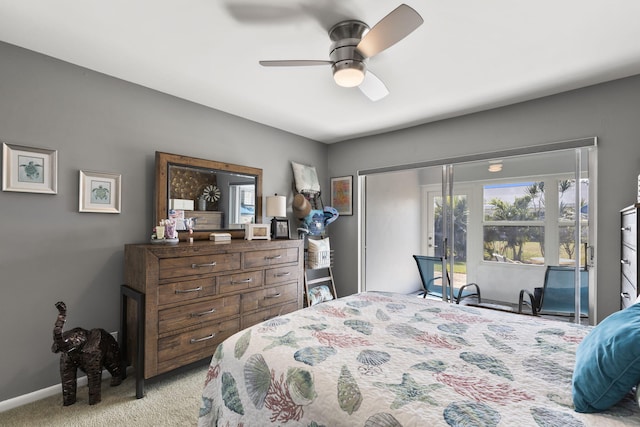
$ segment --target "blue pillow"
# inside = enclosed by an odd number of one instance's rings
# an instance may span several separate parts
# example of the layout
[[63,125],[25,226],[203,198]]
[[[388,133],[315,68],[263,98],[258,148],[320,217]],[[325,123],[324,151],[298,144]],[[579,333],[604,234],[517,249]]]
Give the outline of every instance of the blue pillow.
[[623,399],[640,381],[640,304],[635,304],[625,309],[614,313],[607,317],[588,334],[580,344],[576,352],[576,362],[572,382],[572,389],[575,411],[585,413],[589,413],[605,411]]

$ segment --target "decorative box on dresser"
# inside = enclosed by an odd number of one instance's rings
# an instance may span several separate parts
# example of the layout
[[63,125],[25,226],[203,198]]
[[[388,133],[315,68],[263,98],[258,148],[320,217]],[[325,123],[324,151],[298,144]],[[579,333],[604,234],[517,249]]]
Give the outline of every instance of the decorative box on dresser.
[[303,240],[233,240],[229,243],[216,243],[208,241],[182,242],[176,245],[150,244],[125,244],[125,284],[122,288],[129,298],[123,297],[123,324],[122,329],[126,356],[131,361],[136,360],[136,397],[142,397],[144,380],[199,360],[211,357],[218,343],[240,330],[273,317],[300,309],[303,305]]
[[638,290],[638,271],[637,252],[638,232],[640,228],[638,225],[639,220],[638,215],[638,211],[640,207],[640,202],[621,210],[621,256],[620,260],[621,264],[621,308],[623,309],[634,303],[640,293]]

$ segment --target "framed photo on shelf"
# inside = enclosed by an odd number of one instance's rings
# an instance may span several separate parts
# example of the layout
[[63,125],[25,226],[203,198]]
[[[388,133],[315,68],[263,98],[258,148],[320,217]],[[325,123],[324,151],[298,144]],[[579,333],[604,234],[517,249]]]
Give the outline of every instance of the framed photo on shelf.
[[2,187],[3,191],[25,192],[34,193],[57,194],[57,150],[44,149],[28,147],[3,143],[3,172]]
[[245,225],[245,240],[271,240],[270,234],[271,227],[270,224],[260,224],[250,223]]
[[353,215],[353,176],[344,176],[342,177],[337,177],[331,178],[331,206],[336,209],[341,216],[346,216]]
[[272,222],[272,233],[273,239],[289,239],[289,219],[282,219],[274,218]]
[[79,170],[79,212],[108,213],[120,213],[121,209],[121,175],[112,173],[95,172]]

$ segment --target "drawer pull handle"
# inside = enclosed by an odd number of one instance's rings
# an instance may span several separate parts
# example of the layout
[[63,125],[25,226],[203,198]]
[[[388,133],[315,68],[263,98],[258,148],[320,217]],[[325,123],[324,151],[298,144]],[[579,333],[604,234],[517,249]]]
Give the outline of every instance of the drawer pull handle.
[[205,337],[199,338],[198,339],[194,338],[190,339],[190,343],[192,344],[209,340],[215,337],[215,334],[210,334],[210,335]]
[[628,227],[623,227],[622,226],[621,231],[631,231],[631,227],[627,226]]
[[623,292],[620,294],[622,298],[629,299],[630,297],[629,293],[625,292]]
[[619,262],[621,262],[621,264],[626,265],[630,265],[630,261],[627,259],[623,259]]
[[265,257],[265,259],[270,260],[281,259],[282,257],[282,255],[278,255],[274,256],[271,256]]
[[279,293],[277,293],[273,295],[268,295],[264,297],[266,298],[278,298],[283,294]]
[[237,284],[250,283],[254,280],[251,278],[246,279],[237,281],[231,281],[231,284]]
[[276,272],[275,277],[283,277],[290,276],[291,274],[291,272],[287,272],[283,273],[277,273]]
[[204,267],[212,267],[216,266],[217,263],[214,260],[214,262],[202,264],[191,264],[191,267],[192,269]]
[[198,286],[197,288],[189,289],[184,290],[178,289],[175,290],[175,294],[181,294],[185,293],[198,292],[202,290],[203,289],[202,286]]
[[191,317],[201,317],[210,314],[214,313],[216,311],[215,308],[210,309],[210,310],[198,313],[193,313],[192,312]]

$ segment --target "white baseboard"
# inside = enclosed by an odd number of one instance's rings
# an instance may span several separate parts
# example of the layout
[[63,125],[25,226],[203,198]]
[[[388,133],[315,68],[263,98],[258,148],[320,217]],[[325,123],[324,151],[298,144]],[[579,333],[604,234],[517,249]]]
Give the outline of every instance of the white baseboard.
[[[0,402],[0,413],[30,403],[49,397],[59,394],[62,395],[62,387],[60,382],[58,384],[38,390]],[[87,376],[77,377],[77,387],[79,388],[88,384]],[[111,376],[107,370],[103,370],[102,375],[102,379],[109,378]]]

